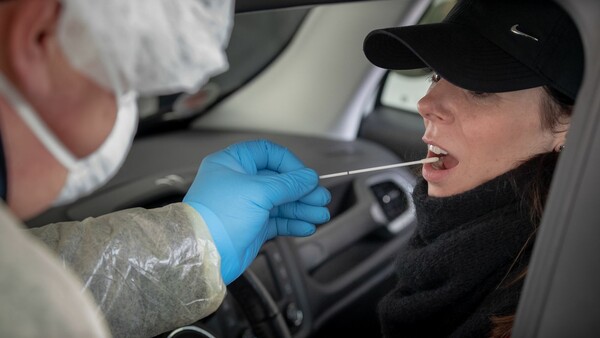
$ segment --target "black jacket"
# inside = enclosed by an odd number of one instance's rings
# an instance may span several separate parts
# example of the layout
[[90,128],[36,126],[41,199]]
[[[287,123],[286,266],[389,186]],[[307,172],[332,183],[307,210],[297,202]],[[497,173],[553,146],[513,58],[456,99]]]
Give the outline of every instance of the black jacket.
[[378,308],[383,336],[388,337],[489,337],[492,326],[490,318],[515,313],[524,278],[517,278],[525,270],[530,257],[538,221],[530,213],[530,194],[536,181],[544,188],[541,195],[545,199],[556,159],[554,155],[548,154],[532,159],[515,169],[464,193],[444,198],[429,197],[427,193],[427,182],[420,179],[412,194],[417,213],[418,225],[407,247],[399,255],[396,262],[397,285],[380,303]]

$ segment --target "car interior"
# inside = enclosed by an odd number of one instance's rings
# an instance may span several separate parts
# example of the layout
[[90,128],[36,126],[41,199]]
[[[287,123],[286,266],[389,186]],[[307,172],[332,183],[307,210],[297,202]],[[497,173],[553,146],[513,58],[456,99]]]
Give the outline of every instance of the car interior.
[[[415,105],[428,87],[429,70],[387,71],[372,66],[362,54],[362,40],[372,29],[441,21],[456,0],[300,1],[237,0],[234,26],[228,48],[229,70],[211,79],[198,93],[139,98],[140,119],[137,135],[128,157],[118,174],[100,190],[71,204],[51,209],[27,223],[32,228],[54,222],[79,220],[133,207],[154,208],[181,201],[203,157],[236,142],[255,139],[267,139],[287,147],[320,175],[422,159],[427,150],[421,139],[424,129]],[[164,333],[158,337],[304,337],[380,336],[375,304],[393,285],[394,258],[402,249],[415,227],[415,214],[410,195],[419,171],[411,167],[395,169],[331,178],[320,182],[332,192],[331,221],[318,227],[316,234],[305,238],[280,237],[266,243],[247,272],[228,287],[228,295],[218,311],[196,323]],[[599,63],[587,62],[584,82],[577,102],[573,129],[558,167],[517,316],[513,337],[590,337],[600,335],[599,313],[600,257],[597,242],[600,238],[599,196],[600,178],[593,165],[600,162]],[[600,2],[559,0],[575,19],[583,38],[587,60],[598,60]]]

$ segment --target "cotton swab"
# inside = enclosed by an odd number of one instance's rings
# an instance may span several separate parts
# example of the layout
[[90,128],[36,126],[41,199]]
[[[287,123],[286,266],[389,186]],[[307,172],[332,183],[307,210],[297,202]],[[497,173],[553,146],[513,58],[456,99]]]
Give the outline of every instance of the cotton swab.
[[439,161],[439,157],[432,157],[416,161],[400,163],[389,165],[368,168],[356,170],[335,173],[324,175],[319,176],[319,179],[326,179],[343,176],[363,173],[368,172],[388,169],[415,165],[419,164],[432,163]]

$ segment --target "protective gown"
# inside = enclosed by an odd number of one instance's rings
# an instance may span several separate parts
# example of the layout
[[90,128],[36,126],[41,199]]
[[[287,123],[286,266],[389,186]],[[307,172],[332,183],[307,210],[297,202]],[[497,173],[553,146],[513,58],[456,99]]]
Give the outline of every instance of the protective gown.
[[18,338],[23,337],[75,337],[106,338],[110,336],[102,317],[97,316],[93,299],[87,292],[81,292],[81,285],[75,275],[63,268],[53,253],[26,232],[21,223],[10,212],[4,203],[0,201],[0,337]]
[[79,222],[68,222],[51,224],[31,231],[59,255],[60,260],[79,276],[85,288],[91,292],[105,318],[114,337],[151,337],[177,327],[193,323],[215,311],[224,299],[226,289],[220,274],[220,258],[209,232],[202,218],[193,208],[183,203],[176,203],[164,207],[150,210],[138,208],[121,211],[95,218],[89,218]]

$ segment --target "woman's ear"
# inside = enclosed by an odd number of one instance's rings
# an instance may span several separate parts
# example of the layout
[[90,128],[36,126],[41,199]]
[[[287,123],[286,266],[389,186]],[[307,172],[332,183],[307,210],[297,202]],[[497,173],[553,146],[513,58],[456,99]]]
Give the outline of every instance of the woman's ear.
[[570,126],[571,116],[564,116],[560,118],[559,124],[554,132],[554,151],[559,152],[563,150],[565,146],[567,136]]
[[44,97],[52,91],[52,72],[51,68],[57,51],[57,28],[61,5],[58,0],[18,0],[12,19],[8,24],[8,47],[7,54],[9,73],[13,78],[14,82],[26,97]]

